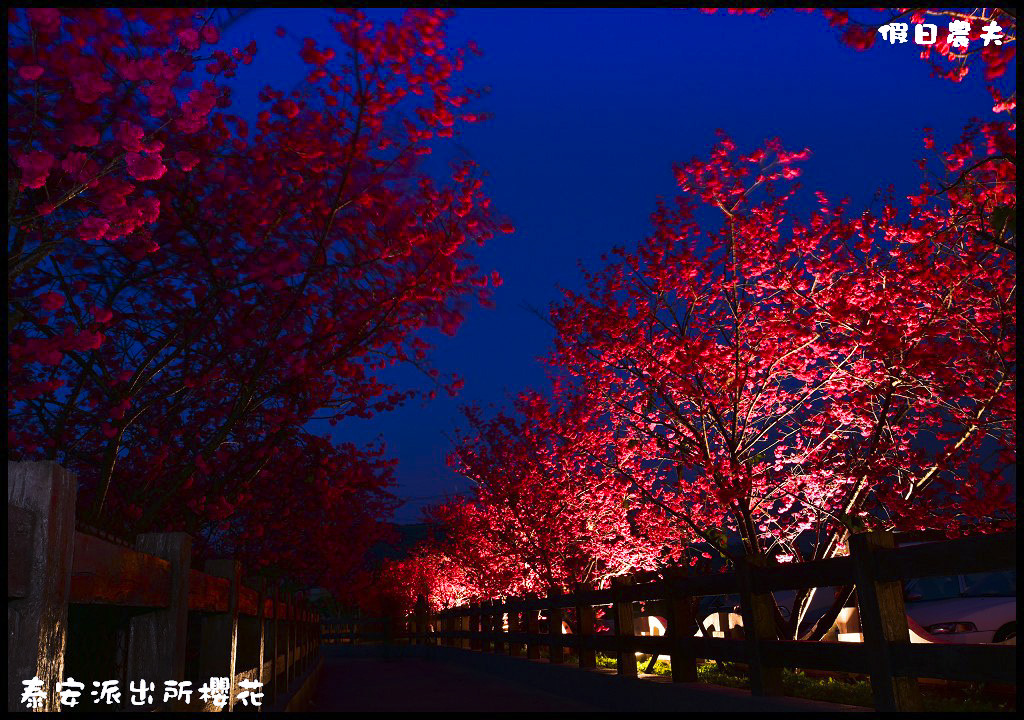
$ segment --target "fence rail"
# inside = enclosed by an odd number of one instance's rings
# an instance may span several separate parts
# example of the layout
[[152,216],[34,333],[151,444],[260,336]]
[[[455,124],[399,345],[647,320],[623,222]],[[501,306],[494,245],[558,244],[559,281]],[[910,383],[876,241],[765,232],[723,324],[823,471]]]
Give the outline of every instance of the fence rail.
[[[162,702],[164,681],[198,680],[204,682],[211,677],[231,677],[230,699],[222,709],[207,701],[202,711],[232,710],[244,679],[261,681],[264,708],[282,707],[318,664],[321,639],[319,614],[301,594],[287,593],[260,580],[246,583],[239,563],[231,558],[208,561],[203,572],[191,567],[191,537],[182,533],[158,533],[139,535],[134,549],[75,529],[74,518],[76,487],[75,476],[54,463],[9,463],[8,544],[8,624],[9,710],[22,710],[23,681],[38,677],[46,694],[40,710],[61,710],[55,685],[75,673],[75,679],[118,679],[125,709],[140,709],[129,704],[130,683],[154,682],[152,709],[197,711],[198,703]],[[82,697],[89,698],[88,681]]]
[[[615,655],[617,674],[634,678],[638,673],[636,653],[670,656],[674,682],[696,681],[697,658],[749,664],[751,691],[757,695],[782,695],[782,668],[789,667],[870,675],[875,707],[880,710],[920,710],[921,700],[917,677],[1016,684],[1016,647],[999,645],[911,644],[901,581],[922,577],[1016,569],[1016,532],[1010,532],[896,548],[892,533],[874,532],[851,536],[851,555],[791,565],[774,565],[762,558],[746,558],[733,572],[701,576],[686,575],[672,568],[654,580],[641,576],[616,579],[612,587],[597,590],[579,585],[574,592],[487,601],[428,614],[424,603],[402,627],[408,630],[395,636],[407,641],[438,643],[472,650],[520,655],[536,659],[546,652],[551,662],[564,662],[566,649],[576,650],[580,668],[595,668],[597,651]],[[777,639],[771,592],[855,584],[864,643],[790,641]],[[677,630],[695,626],[693,597],[739,593],[744,638],[695,636]],[[661,601],[667,609],[668,630],[665,636],[634,636],[633,602]],[[610,634],[595,633],[595,606],[609,606],[614,629]],[[369,638],[350,623],[344,632],[326,627],[326,642]],[[561,621],[567,608],[575,611],[576,634],[562,634]]]

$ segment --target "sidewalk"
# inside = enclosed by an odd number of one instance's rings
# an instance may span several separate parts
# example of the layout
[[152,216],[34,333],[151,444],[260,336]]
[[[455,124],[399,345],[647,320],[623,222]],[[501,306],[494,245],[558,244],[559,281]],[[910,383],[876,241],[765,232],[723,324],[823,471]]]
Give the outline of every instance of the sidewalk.
[[367,657],[332,657],[331,651],[325,648],[321,680],[308,709],[312,712],[371,712],[375,711],[404,712],[565,712],[596,711],[600,708],[539,691],[515,682],[507,682],[496,676],[445,662],[408,657],[386,659]]
[[420,711],[479,712],[592,711],[827,712],[867,711],[863,708],[792,698],[755,698],[746,691],[694,683],[674,684],[662,678],[621,679],[609,671],[585,671],[569,666],[555,666],[539,661],[439,647],[328,646],[323,648],[324,666],[321,682],[314,694],[311,711]]

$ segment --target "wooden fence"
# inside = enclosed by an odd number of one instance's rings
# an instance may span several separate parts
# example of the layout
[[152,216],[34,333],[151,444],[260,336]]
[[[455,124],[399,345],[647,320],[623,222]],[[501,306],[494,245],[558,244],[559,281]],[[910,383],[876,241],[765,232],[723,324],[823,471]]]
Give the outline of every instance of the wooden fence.
[[[191,568],[191,537],[182,533],[140,534],[134,548],[75,530],[76,477],[54,463],[8,463],[8,546],[8,710],[25,710],[23,681],[38,677],[42,684],[41,710],[62,710],[56,684],[72,677],[84,685],[76,709],[146,709],[208,711],[253,709],[248,699],[238,702],[242,681],[261,681],[263,709],[282,708],[319,665],[320,636],[319,615],[304,598],[263,583],[245,583],[239,561],[228,559],[208,561],[203,572]],[[229,699],[222,708],[199,698],[199,688],[213,677],[232,678]],[[117,679],[121,697],[120,706],[110,707],[94,698],[95,683]],[[165,681],[192,681],[192,701],[165,700]],[[152,704],[136,707],[131,687],[148,688],[152,682]]]
[[[539,659],[544,648],[551,663],[564,663],[566,648],[575,649],[580,668],[595,668],[597,650],[615,655],[618,676],[637,677],[636,652],[670,656],[673,682],[695,682],[697,658],[747,663],[753,695],[783,695],[782,668],[787,667],[869,674],[877,710],[919,710],[922,703],[916,678],[1016,683],[1016,647],[997,645],[911,644],[902,586],[904,580],[922,577],[1016,569],[1016,532],[1005,533],[896,548],[892,533],[874,532],[852,536],[850,556],[790,565],[769,564],[766,559],[746,559],[734,572],[701,576],[686,575],[680,570],[666,570],[652,582],[630,577],[617,578],[610,588],[598,590],[581,586],[573,593],[487,601],[428,614],[422,602],[400,636],[408,640]],[[856,584],[863,643],[778,641],[771,592]],[[741,599],[744,638],[692,636],[690,632],[698,620],[693,615],[694,597],[737,593]],[[634,636],[634,602],[661,601],[667,609],[668,632],[663,636]],[[595,607],[608,606],[613,624],[612,633],[595,633]],[[574,611],[576,634],[562,634],[562,619],[567,610]],[[349,629],[350,642],[360,639],[359,632]]]

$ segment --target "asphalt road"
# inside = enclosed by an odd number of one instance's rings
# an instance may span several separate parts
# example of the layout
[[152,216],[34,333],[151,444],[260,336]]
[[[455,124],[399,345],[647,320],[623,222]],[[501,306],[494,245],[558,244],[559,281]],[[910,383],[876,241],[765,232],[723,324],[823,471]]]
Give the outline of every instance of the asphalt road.
[[469,711],[480,712],[595,711],[599,708],[556,696],[495,675],[452,664],[415,658],[343,658],[326,656],[319,684],[313,696],[309,710],[313,712],[385,712],[452,712]]
[[684,711],[695,712],[812,712],[823,713],[867,711],[863,708],[785,697],[752,697],[748,691],[693,683],[673,683],[665,677],[622,678],[607,670],[587,671],[565,665],[552,666],[542,661],[440,647],[383,646],[324,646],[322,669],[307,712],[608,712]]

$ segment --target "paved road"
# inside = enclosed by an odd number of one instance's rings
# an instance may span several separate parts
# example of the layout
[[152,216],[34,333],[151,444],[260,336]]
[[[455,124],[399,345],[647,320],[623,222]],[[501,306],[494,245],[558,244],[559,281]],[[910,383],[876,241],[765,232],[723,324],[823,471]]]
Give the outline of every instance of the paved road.
[[326,656],[319,685],[313,697],[309,710],[315,712],[338,711],[390,711],[394,712],[437,711],[455,712],[464,711],[489,712],[516,711],[522,712],[595,711],[599,709],[550,694],[517,682],[505,680],[498,676],[447,663],[414,658],[347,658]]
[[313,712],[380,711],[403,712],[431,711],[516,712],[686,711],[695,712],[823,712],[862,711],[866,709],[787,697],[752,697],[748,691],[691,683],[673,684],[668,678],[652,677],[629,679],[618,677],[611,671],[586,671],[564,665],[552,666],[542,661],[440,647],[380,646],[324,646],[324,664],[308,710]]

